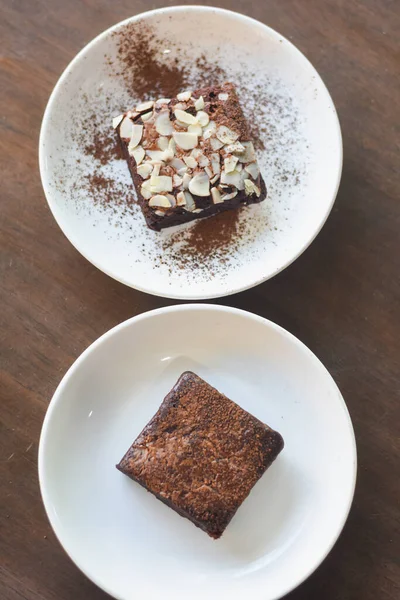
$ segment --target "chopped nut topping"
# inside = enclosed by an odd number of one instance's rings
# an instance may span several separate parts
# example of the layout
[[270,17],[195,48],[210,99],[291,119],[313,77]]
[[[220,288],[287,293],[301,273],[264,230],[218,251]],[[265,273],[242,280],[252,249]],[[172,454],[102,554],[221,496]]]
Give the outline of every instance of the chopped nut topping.
[[238,158],[232,155],[228,155],[224,160],[224,169],[226,173],[230,173],[234,171],[237,163],[238,163]]
[[[260,198],[260,172],[252,142],[240,140],[240,136],[245,137],[245,128],[237,121],[240,133],[236,133],[234,103],[223,104],[230,98],[235,99],[230,94],[231,86],[226,86],[216,96],[192,97],[192,91],[185,91],[178,94],[174,103],[167,98],[139,103],[136,108],[112,119],[113,126],[118,132],[129,154],[134,160],[136,173],[141,177],[140,193],[154,210],[152,214],[162,217],[175,207],[191,212],[200,213],[207,210],[211,202],[215,205],[232,199],[239,195],[241,203],[245,195]],[[197,206],[193,196],[207,199]]]
[[197,146],[198,142],[198,136],[192,133],[188,132],[178,132],[174,131],[173,134],[174,139],[177,145],[181,148],[185,150],[193,149]]
[[203,135],[204,139],[209,139],[212,135],[216,133],[216,128],[217,130],[216,123],[212,120],[210,120],[208,124],[203,130]]
[[205,172],[202,172],[195,175],[191,180],[189,184],[189,189],[192,194],[199,196],[208,196],[210,193],[210,182],[209,178]]
[[189,125],[197,124],[198,122],[197,118],[192,115],[189,113],[183,110],[178,109],[174,111],[174,113],[177,119],[182,123]]
[[261,193],[260,189],[256,186],[252,180],[248,179],[247,178],[244,182],[244,187],[246,195],[251,195],[254,193],[259,197]]
[[151,174],[153,170],[153,166],[148,163],[144,163],[146,164],[142,164],[137,167],[137,172],[143,179],[147,179]]
[[152,175],[150,178],[150,188],[153,193],[160,192],[168,192],[172,191],[172,177],[168,176],[158,176]]
[[225,144],[218,139],[214,137],[211,137],[210,142],[211,146],[213,150],[217,150],[221,149],[224,145]]
[[157,117],[155,122],[155,126],[156,130],[160,135],[167,136],[171,135],[173,132],[173,127],[171,122],[169,118],[169,111],[161,111]]
[[256,156],[254,148],[252,142],[242,142],[242,144],[245,148],[244,152],[238,155],[239,161],[245,163],[247,163],[252,162],[256,160]]
[[133,124],[132,126],[132,130],[131,137],[129,142],[128,149],[129,154],[131,154],[134,149],[138,146],[142,138],[143,129],[143,125]]
[[181,191],[177,193],[176,202],[177,206],[185,206],[186,204],[185,192]]
[[148,101],[138,104],[136,107],[136,111],[140,113],[145,113],[149,111],[153,108],[154,104],[154,101]]
[[235,142],[239,137],[239,134],[236,133],[227,127],[223,125],[219,127],[218,126],[216,134],[218,139],[224,144],[231,144]]
[[112,119],[112,125],[115,130],[121,122],[124,117],[124,115],[122,114],[117,116]]
[[198,122],[202,127],[206,127],[209,123],[210,120],[208,115],[206,112],[202,111],[198,111],[196,117]]
[[260,172],[258,165],[256,162],[251,162],[253,163],[250,163],[245,166],[245,170],[250,174],[253,179],[256,179],[258,176]]
[[120,137],[126,139],[130,139],[132,134],[133,124],[132,120],[128,117],[124,117],[120,125],[119,131]]
[[145,156],[145,151],[142,146],[138,146],[134,149],[130,149],[130,145],[129,144],[128,149],[129,155],[133,157],[137,166],[142,162]]
[[218,189],[219,188],[214,187],[212,188],[211,189],[211,193],[212,199],[214,204],[222,203],[223,201],[220,193]]
[[199,111],[203,109],[205,105],[203,96],[201,96],[196,100],[195,100],[194,104],[196,111]]
[[233,198],[238,194],[238,190],[235,190],[231,192],[223,195],[222,197],[222,201],[225,201]]
[[169,199],[164,195],[157,194],[157,195],[152,196],[149,201],[149,206],[154,207],[167,208],[171,208],[171,203]]
[[190,100],[192,92],[190,91],[186,91],[178,94],[177,94],[176,98],[177,96],[178,101],[183,102]]
[[198,136],[201,136],[203,132],[202,128],[200,124],[192,124],[188,126],[188,132],[192,133]]
[[194,169],[198,166],[198,163],[196,159],[192,156],[187,156],[189,157],[184,157],[184,161],[189,168]]

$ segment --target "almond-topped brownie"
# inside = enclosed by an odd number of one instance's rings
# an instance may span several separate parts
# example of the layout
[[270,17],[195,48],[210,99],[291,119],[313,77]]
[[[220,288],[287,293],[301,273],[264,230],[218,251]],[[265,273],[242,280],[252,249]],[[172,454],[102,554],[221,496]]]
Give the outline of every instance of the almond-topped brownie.
[[226,83],[220,86],[182,92],[172,99],[163,98],[141,103],[133,109],[113,119],[113,126],[116,130],[134,182],[139,202],[148,226],[152,229],[157,230],[196,219],[211,216],[228,209],[235,209],[241,205],[259,202],[266,198],[266,189],[259,168],[247,125],[233,84]]
[[165,398],[156,414],[144,428],[117,466],[119,470],[141,485],[182,516],[187,518],[213,538],[219,538],[253,487],[285,446],[281,435],[257,419],[192,372],[184,372]]

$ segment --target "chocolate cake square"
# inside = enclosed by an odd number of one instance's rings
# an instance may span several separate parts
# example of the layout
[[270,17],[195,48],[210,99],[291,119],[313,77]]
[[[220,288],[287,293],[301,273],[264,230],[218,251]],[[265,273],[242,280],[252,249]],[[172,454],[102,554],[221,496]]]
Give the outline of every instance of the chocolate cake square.
[[118,469],[152,493],[159,499],[215,539],[220,537],[236,512],[253,487],[282,450],[284,443],[281,435],[257,419],[192,372],[184,372],[165,398],[158,411],[139,435],[117,466]]
[[164,228],[216,214],[229,209],[235,209],[241,205],[261,202],[266,196],[266,189],[259,168],[247,125],[233,83],[226,83],[219,86],[178,93],[174,99],[162,98],[141,103],[133,109],[113,119],[113,126],[116,130],[133,179],[142,211],[148,226],[158,231]]

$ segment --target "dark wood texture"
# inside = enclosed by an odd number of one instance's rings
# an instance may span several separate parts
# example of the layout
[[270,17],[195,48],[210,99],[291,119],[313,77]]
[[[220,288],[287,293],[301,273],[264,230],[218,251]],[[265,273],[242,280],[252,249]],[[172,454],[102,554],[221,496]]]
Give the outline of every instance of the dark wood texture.
[[[400,121],[399,58],[400,4],[394,0],[293,0],[219,1],[218,5],[244,12],[272,26],[295,43],[311,60],[329,87],[338,110],[344,137],[344,173],[335,208],[318,238],[299,260],[276,278],[252,290],[220,301],[270,318],[297,335],[321,358],[340,386],[352,416],[358,443],[359,473],[354,505],[340,540],[318,571],[290,597],[294,600],[394,600],[400,597],[399,457],[400,257],[400,211],[398,174]],[[37,168],[37,148],[40,123],[48,97],[62,70],[82,46],[108,26],[139,11],[173,2],[149,2],[134,0],[1,0],[0,33],[2,52],[0,75],[1,153],[1,407],[0,599],[5,600],[101,600],[107,597],[77,570],[57,542],[46,519],[40,498],[37,476],[38,439],[45,410],[59,380],[80,353],[104,331],[134,314],[171,303],[130,289],[108,278],[80,256],[61,233],[45,202]]]

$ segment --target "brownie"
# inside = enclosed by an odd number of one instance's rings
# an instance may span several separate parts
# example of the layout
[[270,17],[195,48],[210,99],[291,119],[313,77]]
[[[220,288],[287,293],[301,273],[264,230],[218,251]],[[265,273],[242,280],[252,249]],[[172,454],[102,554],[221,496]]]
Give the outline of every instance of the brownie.
[[184,372],[165,398],[158,411],[139,435],[117,466],[118,469],[152,493],[159,499],[215,539],[220,537],[236,512],[253,487],[285,446],[281,435],[257,419],[192,372]]
[[113,125],[117,133],[132,176],[142,211],[148,226],[152,229],[157,230],[216,214],[229,209],[235,209],[241,205],[261,202],[266,196],[266,188],[260,172],[250,135],[233,83],[226,83],[220,86],[203,88],[179,93],[172,99],[163,98],[141,103],[133,109],[113,119]]

